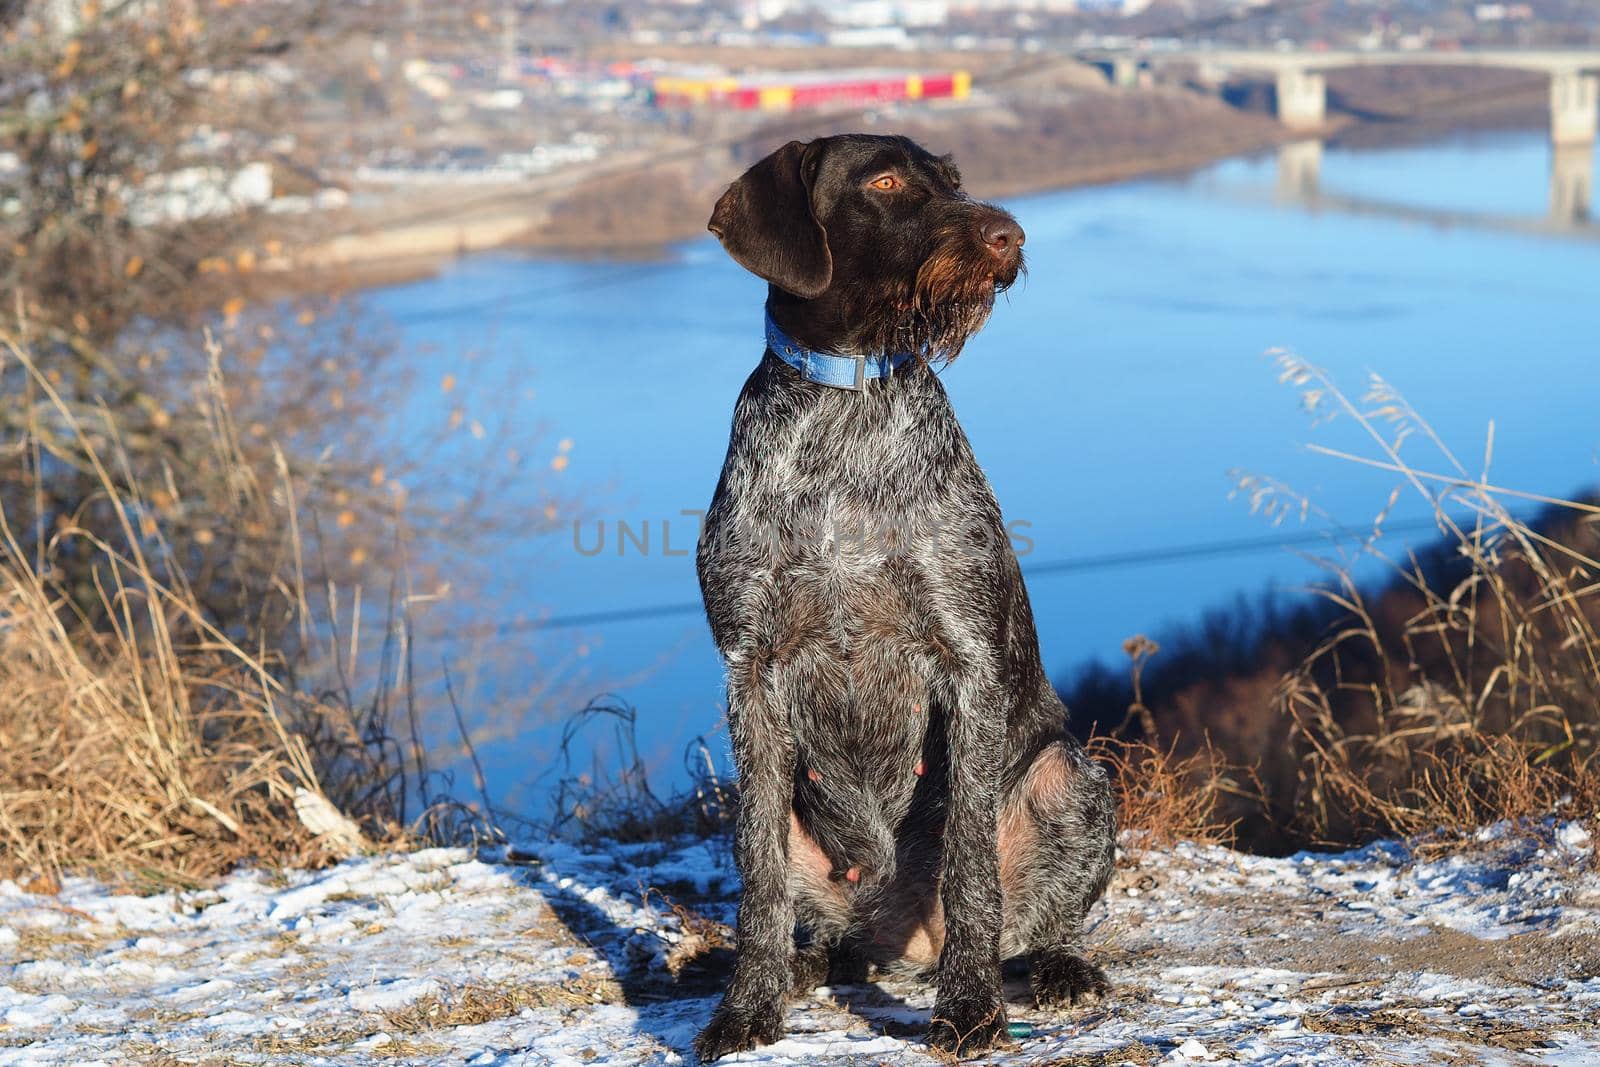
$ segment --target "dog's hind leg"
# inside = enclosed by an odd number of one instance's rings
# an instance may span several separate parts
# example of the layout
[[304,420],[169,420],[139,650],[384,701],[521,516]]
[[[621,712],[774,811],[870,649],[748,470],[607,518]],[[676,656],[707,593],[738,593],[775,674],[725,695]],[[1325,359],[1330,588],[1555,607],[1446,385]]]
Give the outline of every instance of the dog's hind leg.
[[1000,821],[1001,878],[1005,899],[1004,956],[1028,955],[1032,990],[1040,1007],[1086,1002],[1108,994],[1111,987],[1103,972],[1083,957],[1082,934],[1087,911],[1103,892],[1111,872],[1115,830],[1114,812],[1107,777],[1072,738],[1064,737],[1042,748],[1005,804]]
[[811,941],[797,947],[792,963],[790,997],[797,999],[806,995],[827,982],[830,969],[831,950],[827,942]]
[[835,941],[813,940],[797,948],[792,969],[791,1000],[803,997],[822,985],[840,985],[861,984],[868,980],[868,959],[854,942],[842,939]]

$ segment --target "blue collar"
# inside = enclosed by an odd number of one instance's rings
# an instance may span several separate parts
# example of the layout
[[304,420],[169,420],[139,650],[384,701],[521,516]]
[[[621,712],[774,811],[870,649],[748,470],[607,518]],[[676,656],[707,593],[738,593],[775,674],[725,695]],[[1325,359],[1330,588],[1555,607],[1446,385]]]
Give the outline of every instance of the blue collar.
[[826,353],[810,350],[787,335],[774,321],[769,312],[765,320],[766,339],[768,349],[799,372],[809,381],[831,387],[863,392],[867,380],[888,378],[896,369],[916,357],[914,352],[869,356]]

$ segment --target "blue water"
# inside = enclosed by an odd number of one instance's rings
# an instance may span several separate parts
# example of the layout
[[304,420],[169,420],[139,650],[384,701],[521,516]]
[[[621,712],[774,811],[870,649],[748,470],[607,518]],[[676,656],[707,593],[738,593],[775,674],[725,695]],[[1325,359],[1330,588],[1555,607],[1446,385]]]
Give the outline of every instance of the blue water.
[[[1416,218],[1345,214],[1275,196],[1275,157],[1229,161],[1188,177],[1024,197],[1008,202],[1026,229],[1030,271],[944,380],[1008,519],[1028,523],[1030,586],[1046,664],[1057,679],[1094,657],[1120,664],[1123,639],[1185,621],[1242,593],[1297,589],[1318,576],[1314,565],[1285,547],[1164,561],[1103,559],[1241,539],[1295,536],[1328,526],[1323,516],[1276,526],[1230,494],[1238,471],[1279,478],[1338,522],[1361,528],[1383,507],[1396,477],[1307,451],[1307,443],[1374,451],[1350,419],[1315,425],[1264,352],[1285,345],[1326,369],[1356,399],[1376,372],[1398,387],[1472,470],[1483,466],[1487,426],[1494,421],[1492,481],[1557,497],[1599,481],[1600,231],[1536,237],[1487,226],[1440,227],[1429,209],[1538,218],[1546,210],[1549,152],[1541,136],[1512,134],[1394,150],[1325,152],[1322,191],[1420,209]],[[578,542],[593,549],[605,520],[604,549],[591,557],[574,547],[573,509],[560,505],[554,532],[514,539],[483,567],[490,575],[435,611],[427,650],[465,663],[490,650],[496,657],[464,681],[466,716],[487,721],[525,701],[542,716],[567,712],[592,693],[613,691],[639,709],[641,751],[670,784],[685,742],[721,718],[721,671],[702,618],[693,613],[538,631],[518,621],[696,602],[691,511],[708,503],[722,461],[732,404],[760,354],[763,287],[707,239],[680,245],[661,263],[562,262],[494,255],[463,260],[432,280],[373,293],[372,313],[391,319],[414,349],[417,390],[404,418],[441,426],[453,407],[486,421],[484,440],[435,464],[446,481],[495,464],[497,426],[544,429],[530,456],[531,475],[495,507],[543,523],[546,493],[576,496],[583,506]],[[546,786],[560,727],[538,717],[494,734],[483,750],[494,792],[526,809]],[[649,552],[618,543],[617,520],[650,532]],[[1417,464],[1443,470],[1444,460],[1412,438],[1405,454]],[[1426,503],[1409,493],[1392,509],[1399,520],[1427,515]],[[492,638],[466,637],[507,622]]]

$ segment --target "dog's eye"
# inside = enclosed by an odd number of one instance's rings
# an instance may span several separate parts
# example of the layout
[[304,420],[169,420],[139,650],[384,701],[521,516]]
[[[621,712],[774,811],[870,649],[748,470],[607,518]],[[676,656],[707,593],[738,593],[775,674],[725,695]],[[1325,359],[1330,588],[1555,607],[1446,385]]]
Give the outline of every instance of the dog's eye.
[[880,191],[892,191],[901,187],[901,183],[899,179],[891,174],[885,174],[875,179],[868,183],[870,188]]

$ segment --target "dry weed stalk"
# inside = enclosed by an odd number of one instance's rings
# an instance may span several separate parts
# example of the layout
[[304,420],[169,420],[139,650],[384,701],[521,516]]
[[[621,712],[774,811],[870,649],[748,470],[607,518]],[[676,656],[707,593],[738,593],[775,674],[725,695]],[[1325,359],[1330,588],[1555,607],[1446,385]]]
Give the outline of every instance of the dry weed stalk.
[[[1553,814],[1600,820],[1600,768],[1594,763],[1600,723],[1600,505],[1508,490],[1489,482],[1494,430],[1491,425],[1480,474],[1471,473],[1396,391],[1376,375],[1359,405],[1341,392],[1324,372],[1291,355],[1279,356],[1284,379],[1300,389],[1305,406],[1321,416],[1350,418],[1374,446],[1375,456],[1314,447],[1324,454],[1393,473],[1430,508],[1451,551],[1442,558],[1389,558],[1378,549],[1384,515],[1362,549],[1390,566],[1401,582],[1380,601],[1366,597],[1346,566],[1331,566],[1334,581],[1321,593],[1343,611],[1343,620],[1281,684],[1276,701],[1304,752],[1298,816],[1323,838],[1380,833],[1467,832],[1500,819],[1529,819]],[[1426,440],[1443,460],[1444,472],[1428,470],[1402,456],[1402,446],[1411,438]],[[1508,509],[1507,500],[1537,501],[1550,510],[1537,524],[1519,519]]]
[[[693,739],[685,749],[685,767],[691,783],[687,790],[676,791],[662,800],[649,783],[649,770],[637,747],[635,708],[610,696],[598,698],[571,716],[564,726],[561,744],[562,772],[555,786],[554,816],[547,830],[554,835],[631,842],[668,839],[686,833],[707,834],[730,828],[737,809],[737,783],[723,777],[703,736]],[[617,769],[608,772],[597,759],[589,771],[574,772],[572,761],[575,740],[587,726],[608,722],[613,726]]]
[[727,925],[709,918],[670,897],[666,892],[654,887],[641,887],[641,901],[648,907],[653,897],[658,898],[665,909],[678,920],[681,936],[666,953],[665,960],[668,971],[676,978],[691,964],[718,950],[731,949],[734,943],[734,931]]

